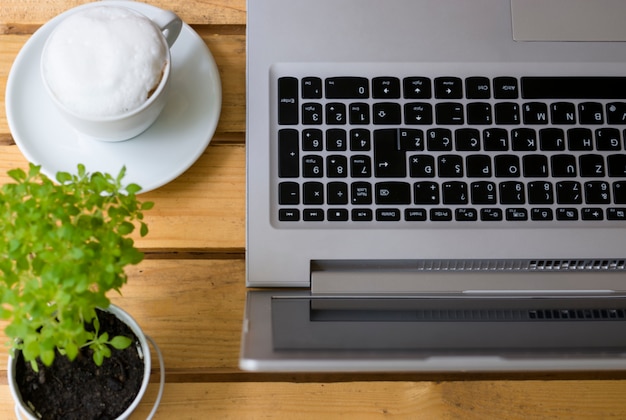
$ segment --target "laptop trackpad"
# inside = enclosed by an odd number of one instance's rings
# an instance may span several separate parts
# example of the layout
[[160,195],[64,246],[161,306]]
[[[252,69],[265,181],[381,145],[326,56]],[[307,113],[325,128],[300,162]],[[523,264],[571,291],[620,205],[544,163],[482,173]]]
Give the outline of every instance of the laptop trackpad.
[[623,21],[626,14],[626,1],[620,0],[511,0],[513,28],[513,36],[516,41],[626,41],[626,26]]

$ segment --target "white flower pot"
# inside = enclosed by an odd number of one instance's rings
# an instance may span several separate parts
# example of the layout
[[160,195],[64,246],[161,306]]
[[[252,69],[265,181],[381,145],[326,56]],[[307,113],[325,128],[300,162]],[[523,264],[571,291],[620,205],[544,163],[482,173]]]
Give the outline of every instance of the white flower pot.
[[[149,382],[151,369],[151,356],[149,342],[152,344],[158,356],[160,368],[160,386],[157,398],[148,419],[152,418],[157,409],[161,399],[164,385],[164,368],[162,355],[157,345],[149,336],[145,335],[135,320],[127,313],[127,312],[114,305],[112,305],[106,310],[114,315],[128,326],[138,338],[140,346],[141,356],[144,362],[144,372],[140,390],[131,405],[116,419],[121,420],[127,419],[137,407],[142,399],[146,391]],[[11,393],[16,405],[15,410],[17,418],[21,420],[40,420],[22,400],[21,396],[16,383],[15,376],[16,358],[10,356],[8,366],[8,380]]]

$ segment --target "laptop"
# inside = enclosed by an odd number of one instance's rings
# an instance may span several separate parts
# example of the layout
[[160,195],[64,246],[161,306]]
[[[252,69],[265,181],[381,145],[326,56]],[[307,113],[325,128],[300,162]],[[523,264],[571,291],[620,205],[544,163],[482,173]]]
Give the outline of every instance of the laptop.
[[626,87],[626,2],[571,0],[268,0],[247,2],[247,295],[239,367],[254,371],[535,371],[617,370],[626,368]]

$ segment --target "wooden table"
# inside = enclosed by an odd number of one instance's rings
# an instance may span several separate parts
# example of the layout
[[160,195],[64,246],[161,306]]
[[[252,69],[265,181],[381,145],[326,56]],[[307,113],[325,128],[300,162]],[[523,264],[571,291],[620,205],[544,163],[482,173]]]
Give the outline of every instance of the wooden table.
[[[151,234],[137,243],[147,254],[146,260],[129,271],[130,279],[121,297],[114,297],[113,301],[129,311],[159,344],[164,354],[167,373],[164,397],[156,417],[160,419],[257,418],[381,418],[394,415],[401,418],[537,418],[541,417],[626,418],[626,372],[596,373],[504,374],[257,374],[242,372],[237,369],[241,325],[245,294],[244,280],[245,214],[245,0],[153,0],[152,4],[175,11],[200,34],[214,55],[222,77],[223,105],[220,122],[212,142],[197,162],[184,174],[169,184],[146,194],[143,198],[155,201],[156,207],[147,216]],[[35,30],[58,13],[86,1],[73,0],[45,1],[3,0],[0,11],[0,182],[7,182],[6,170],[15,167],[27,167],[27,163],[12,139],[4,108],[5,88],[10,67],[20,49]],[[6,351],[0,351],[0,419],[13,418],[13,406],[6,379]],[[157,393],[156,363],[148,394],[135,418],[144,418]]]

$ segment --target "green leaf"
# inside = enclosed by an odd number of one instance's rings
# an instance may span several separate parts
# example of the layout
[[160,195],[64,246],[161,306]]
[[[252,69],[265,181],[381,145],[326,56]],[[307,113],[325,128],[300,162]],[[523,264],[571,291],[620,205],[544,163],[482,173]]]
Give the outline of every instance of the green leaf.
[[113,347],[118,350],[122,350],[128,347],[132,344],[132,340],[130,338],[123,336],[117,336],[110,340],[109,344]]
[[133,184],[129,184],[126,188],[126,191],[130,194],[134,194],[138,193],[142,189],[139,185],[132,183]]
[[55,356],[54,350],[43,350],[40,356],[41,361],[45,364],[43,365],[49,366],[53,363]]

